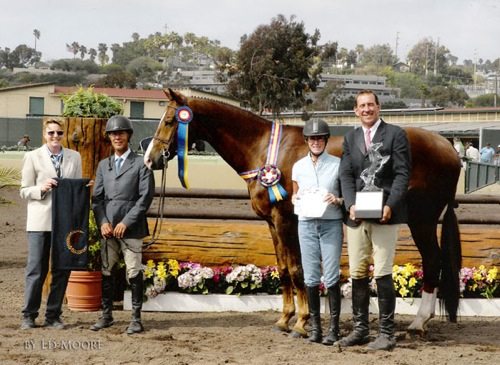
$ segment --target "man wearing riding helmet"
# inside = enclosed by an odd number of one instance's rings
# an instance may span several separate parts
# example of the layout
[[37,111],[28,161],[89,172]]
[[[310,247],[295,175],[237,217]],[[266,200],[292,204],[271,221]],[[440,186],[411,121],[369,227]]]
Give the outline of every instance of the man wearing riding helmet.
[[[299,218],[298,230],[303,270],[308,300],[312,331],[309,337],[309,341],[331,345],[339,339],[339,321],[341,305],[340,288],[340,260],[343,238],[343,228],[342,223],[343,213],[341,208],[340,187],[338,172],[341,159],[325,152],[330,134],[328,124],[320,119],[313,119],[306,122],[303,131],[304,137],[309,149],[308,154],[293,165],[292,172],[293,194],[291,198]],[[330,327],[327,335],[323,339],[320,318],[320,295],[319,288],[322,274],[328,291],[328,298],[330,310]],[[310,210],[311,206],[322,208]]]
[[127,335],[144,331],[141,318],[143,295],[142,248],[143,238],[149,234],[146,216],[146,212],[152,201],[154,193],[154,177],[151,171],[143,164],[143,158],[132,151],[129,146],[130,139],[133,133],[133,129],[130,120],[123,116],[112,116],[106,124],[106,133],[114,150],[114,154],[100,162],[97,168],[92,205],[98,227],[103,238],[101,253],[103,265],[102,296],[102,317],[89,329],[97,331],[114,325],[112,314],[113,298],[113,289],[112,268],[119,262],[121,252],[125,261],[127,277],[131,287],[132,305],[132,320],[127,329]]

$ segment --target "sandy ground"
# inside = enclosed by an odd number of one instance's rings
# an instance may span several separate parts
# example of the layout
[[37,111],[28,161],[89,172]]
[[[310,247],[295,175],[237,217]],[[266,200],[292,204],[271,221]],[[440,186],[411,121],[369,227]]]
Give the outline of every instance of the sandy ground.
[[[428,334],[423,338],[410,338],[404,331],[411,321],[411,316],[396,316],[398,344],[393,352],[367,353],[363,347],[355,347],[341,351],[337,348],[310,343],[301,339],[292,339],[285,334],[273,332],[271,328],[280,315],[275,312],[243,313],[177,313],[151,312],[142,314],[146,332],[133,336],[124,334],[131,312],[119,310],[115,311],[116,324],[112,327],[96,333],[87,329],[97,319],[98,313],[74,312],[64,307],[63,319],[68,328],[60,331],[41,328],[24,331],[19,329],[23,299],[24,280],[23,275],[26,254],[25,221],[25,202],[19,199],[17,188],[5,188],[0,190],[0,194],[13,202],[8,205],[0,205],[0,322],[0,364],[231,364],[364,364],[488,364],[496,363],[500,355],[500,318],[460,318],[458,323],[451,324],[438,317],[431,321]],[[349,315],[342,315],[341,332],[346,335],[351,327]],[[372,335],[376,334],[377,319],[372,317]],[[43,306],[38,322],[42,322],[44,310]],[[324,328],[327,321],[324,317]]]
[[[398,345],[393,352],[367,353],[363,347],[356,347],[343,350],[311,343],[301,339],[292,339],[285,334],[272,331],[273,323],[280,317],[278,312],[238,313],[177,313],[151,312],[143,314],[143,321],[146,329],[144,333],[128,337],[124,332],[130,317],[130,311],[115,310],[115,326],[96,333],[87,329],[97,318],[99,313],[73,312],[64,306],[63,319],[67,326],[65,330],[60,331],[41,328],[25,331],[19,329],[23,300],[25,259],[27,254],[25,226],[26,204],[19,197],[18,188],[2,188],[0,195],[10,200],[12,204],[0,206],[0,364],[180,364],[335,364],[433,364],[496,364],[500,355],[500,318],[460,318],[457,324],[448,323],[442,318],[435,318],[430,322],[428,334],[422,338],[410,338],[404,331],[411,321],[411,316],[396,316]],[[206,186],[206,174],[196,175],[192,166],[192,187]],[[220,181],[214,188],[241,188],[239,177],[231,175],[224,183],[236,185],[220,186]],[[346,335],[351,329],[350,315],[344,314],[341,321],[341,332]],[[0,161],[1,167],[19,167],[21,160],[6,160]],[[376,336],[377,318],[372,317],[372,335]],[[44,308],[43,304],[37,323],[43,323]],[[323,328],[327,327],[327,318],[323,318]]]

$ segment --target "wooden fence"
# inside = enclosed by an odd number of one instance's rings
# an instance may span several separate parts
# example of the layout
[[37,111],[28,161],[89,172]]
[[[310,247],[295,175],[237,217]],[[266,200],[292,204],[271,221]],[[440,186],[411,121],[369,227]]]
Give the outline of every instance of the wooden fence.
[[[155,243],[144,252],[144,259],[173,259],[196,262],[206,265],[220,265],[253,263],[259,266],[275,265],[276,261],[271,237],[266,223],[259,219],[251,209],[247,191],[226,191],[202,189],[187,190],[179,189],[167,189],[161,231]],[[457,201],[460,205],[457,210],[461,233],[463,257],[463,267],[483,266],[500,266],[500,197],[489,195],[457,195]],[[399,264],[410,263],[420,264],[421,259],[407,226],[403,225],[400,229],[395,262]],[[148,212],[151,233],[154,227],[158,213],[158,197]],[[344,241],[341,263],[344,269],[348,266],[346,244]]]

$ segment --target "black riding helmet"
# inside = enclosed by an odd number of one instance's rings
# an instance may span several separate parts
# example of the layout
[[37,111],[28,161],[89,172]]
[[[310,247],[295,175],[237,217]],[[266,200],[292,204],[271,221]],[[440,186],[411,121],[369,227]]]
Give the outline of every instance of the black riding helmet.
[[105,131],[106,133],[107,134],[111,132],[123,131],[127,131],[131,136],[133,132],[133,129],[131,121],[127,118],[123,116],[119,115],[115,115],[110,118],[107,122]]
[[303,135],[307,140],[307,137],[316,136],[324,136],[327,140],[330,136],[330,133],[328,125],[324,120],[316,118],[309,120],[305,123],[303,130]]

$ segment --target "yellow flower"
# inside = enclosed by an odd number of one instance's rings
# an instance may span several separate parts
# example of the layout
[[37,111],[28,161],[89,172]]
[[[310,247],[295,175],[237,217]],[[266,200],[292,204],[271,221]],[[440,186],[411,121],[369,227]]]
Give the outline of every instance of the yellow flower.
[[401,296],[402,297],[406,297],[409,292],[407,288],[403,287],[401,288],[400,288],[399,292]]
[[482,265],[476,270],[474,270],[473,275],[473,280],[475,281],[479,281],[483,280],[483,276],[482,273],[484,270],[484,266]]
[[168,262],[169,270],[169,272],[175,279],[179,274],[180,267],[178,261],[173,259],[169,259]]
[[146,264],[147,268],[155,269],[153,268],[155,268],[155,264],[153,260],[151,259],[147,261],[147,266]]
[[167,274],[164,262],[159,262],[157,266],[157,277],[161,279],[165,279],[167,278]]
[[397,279],[399,285],[402,286],[404,286],[408,284],[408,282],[406,278],[401,276]]
[[413,277],[411,278],[410,279],[408,285],[411,289],[413,287],[417,284],[417,280]]
[[498,274],[498,268],[496,267],[494,267],[490,269],[487,274],[487,281],[490,283],[494,282],[497,278]]
[[271,278],[275,279],[279,279],[279,272],[277,270],[273,270],[271,273]]

